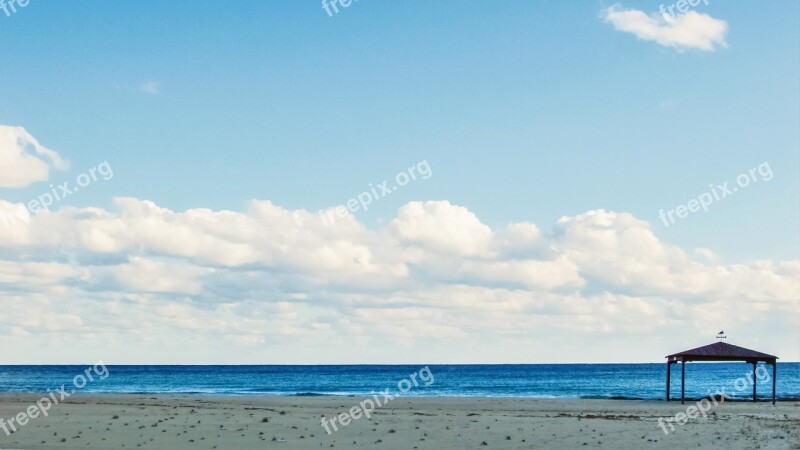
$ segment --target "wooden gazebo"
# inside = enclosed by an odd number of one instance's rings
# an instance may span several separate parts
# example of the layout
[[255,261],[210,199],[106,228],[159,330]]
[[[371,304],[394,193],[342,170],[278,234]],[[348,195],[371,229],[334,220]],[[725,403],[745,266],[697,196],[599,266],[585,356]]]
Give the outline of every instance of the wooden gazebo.
[[753,364],[753,401],[756,402],[756,370],[758,362],[763,362],[773,367],[772,388],[772,403],[775,404],[776,398],[776,391],[777,361],[778,357],[722,342],[715,343],[666,356],[667,360],[666,391],[666,400],[670,402],[670,381],[671,365],[680,362],[681,366],[681,401],[683,405],[685,398],[685,366],[687,362],[694,361],[741,361]]

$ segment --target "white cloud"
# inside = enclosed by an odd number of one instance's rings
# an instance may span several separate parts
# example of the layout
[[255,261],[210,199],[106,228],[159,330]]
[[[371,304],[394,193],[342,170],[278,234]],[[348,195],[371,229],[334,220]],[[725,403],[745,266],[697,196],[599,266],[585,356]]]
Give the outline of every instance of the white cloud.
[[448,201],[430,201],[428,202],[412,202],[401,208],[397,218],[392,223],[395,232],[403,241],[430,247],[446,253],[465,256],[487,254],[489,250],[488,246],[493,234],[489,227],[481,223],[475,215],[465,208],[451,205]]
[[139,86],[139,90],[142,92],[153,95],[156,95],[160,93],[160,84],[155,81],[148,81],[143,83]]
[[203,276],[213,273],[214,269],[199,267],[195,265],[184,263],[171,263],[139,257],[131,257],[128,262],[114,266],[111,271],[115,280],[125,292],[168,293],[195,295],[202,292],[202,282]]
[[66,170],[69,166],[68,162],[64,160],[54,151],[47,148],[42,145],[22,127],[0,125],[0,187],[11,188],[21,188],[36,182],[45,181],[49,178],[50,169]]
[[[706,248],[694,254],[658,240],[650,224],[627,213],[598,210],[561,218],[549,232],[525,221],[493,230],[466,208],[445,201],[408,203],[389,225],[371,231],[353,219],[324,224],[317,213],[285,209],[266,201],[256,201],[244,212],[197,209],[176,212],[141,199],[119,198],[114,209],[69,208],[27,216],[0,235],[0,342],[9,362],[70,362],[102,357],[128,363],[234,363],[417,362],[501,362],[562,361],[567,348],[572,361],[657,360],[668,350],[704,343],[720,328],[742,337],[763,333],[760,347],[791,360],[800,356],[790,342],[800,322],[800,261],[758,261],[724,265]],[[0,210],[13,210],[20,205],[0,201]],[[47,344],[55,339],[64,344],[57,351]],[[186,353],[187,346],[203,351]]]
[[708,15],[690,11],[675,17],[665,13],[660,16],[656,15],[649,15],[640,10],[632,9],[623,9],[619,3],[602,11],[601,16],[605,21],[611,23],[616,30],[631,33],[643,40],[654,41],[662,46],[674,48],[680,51],[688,49],[697,49],[705,51],[714,51],[716,46],[727,47],[725,36],[729,25],[723,20],[716,19]]

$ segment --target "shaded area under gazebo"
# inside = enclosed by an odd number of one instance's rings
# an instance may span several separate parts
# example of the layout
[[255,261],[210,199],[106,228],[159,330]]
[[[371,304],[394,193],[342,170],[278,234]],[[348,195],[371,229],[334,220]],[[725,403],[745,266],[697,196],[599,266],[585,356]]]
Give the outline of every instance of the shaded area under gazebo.
[[666,400],[670,402],[670,387],[671,365],[680,362],[681,366],[681,404],[685,402],[685,366],[687,362],[696,361],[741,361],[753,364],[753,401],[757,401],[756,392],[756,370],[758,362],[763,362],[773,367],[772,388],[772,403],[775,404],[776,398],[776,391],[777,361],[778,357],[741,347],[721,342],[716,343],[684,351],[666,356],[667,360]]

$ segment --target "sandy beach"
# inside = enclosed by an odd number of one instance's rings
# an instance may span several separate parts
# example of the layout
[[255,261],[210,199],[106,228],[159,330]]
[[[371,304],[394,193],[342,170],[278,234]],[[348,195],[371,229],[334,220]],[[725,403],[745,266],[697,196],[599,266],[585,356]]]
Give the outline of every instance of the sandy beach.
[[[139,448],[156,449],[202,448],[212,449],[284,448],[289,449],[339,448],[368,449],[466,449],[603,448],[626,449],[657,448],[768,448],[783,449],[800,448],[800,402],[779,402],[775,407],[767,403],[732,402],[713,406],[706,418],[691,419],[666,435],[659,426],[658,419],[686,411],[693,403],[647,401],[456,398],[398,398],[373,412],[369,419],[362,416],[329,435],[321,425],[321,417],[331,418],[359,404],[364,399],[353,397],[232,397],[124,395],[83,395],[70,398],[52,408],[48,416],[35,418],[8,437],[0,429],[0,449],[86,448],[97,449]],[[35,403],[42,396],[3,394],[0,398],[0,416],[7,420]]]

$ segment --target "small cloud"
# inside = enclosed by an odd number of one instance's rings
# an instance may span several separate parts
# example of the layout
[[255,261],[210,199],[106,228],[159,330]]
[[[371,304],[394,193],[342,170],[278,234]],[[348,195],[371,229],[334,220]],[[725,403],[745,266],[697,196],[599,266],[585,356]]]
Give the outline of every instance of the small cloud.
[[716,45],[723,47],[727,46],[725,38],[729,25],[723,20],[716,19],[706,14],[702,14],[692,11],[674,17],[665,13],[660,16],[656,15],[648,15],[642,11],[634,9],[623,9],[621,5],[617,4],[602,11],[601,16],[605,21],[611,23],[617,31],[629,32],[644,40],[654,41],[660,45],[682,51],[688,49],[697,49],[705,51],[716,51]]
[[148,81],[141,84],[139,88],[140,91],[152,95],[156,95],[160,93],[160,86],[158,82],[154,81]]
[[43,146],[22,127],[0,125],[0,187],[11,188],[21,188],[36,182],[49,180],[49,169],[68,170],[69,162],[61,158],[58,153]]

